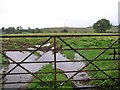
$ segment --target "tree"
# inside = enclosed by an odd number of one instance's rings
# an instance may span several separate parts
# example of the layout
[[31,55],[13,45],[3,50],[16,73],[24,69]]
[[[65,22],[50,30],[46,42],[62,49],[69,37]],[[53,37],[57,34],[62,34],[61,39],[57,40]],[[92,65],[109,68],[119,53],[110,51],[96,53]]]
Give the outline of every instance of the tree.
[[38,33],[42,33],[42,30],[38,28],[35,28],[35,32]]
[[16,29],[14,27],[10,27],[6,29],[5,28],[5,32],[8,34],[16,33],[15,32]]
[[106,19],[100,19],[102,20],[98,20],[95,24],[94,22],[93,28],[94,28],[96,32],[106,32],[106,30],[110,29],[112,26],[112,24],[110,24],[110,21]]
[[28,30],[31,30],[30,26],[29,28],[28,26]]
[[5,33],[5,27],[2,27],[2,29],[0,29],[0,34]]
[[5,31],[5,27],[2,27],[2,31],[0,31],[0,35],[2,33],[7,33]]
[[22,26],[18,26],[17,29],[18,30],[23,30]]

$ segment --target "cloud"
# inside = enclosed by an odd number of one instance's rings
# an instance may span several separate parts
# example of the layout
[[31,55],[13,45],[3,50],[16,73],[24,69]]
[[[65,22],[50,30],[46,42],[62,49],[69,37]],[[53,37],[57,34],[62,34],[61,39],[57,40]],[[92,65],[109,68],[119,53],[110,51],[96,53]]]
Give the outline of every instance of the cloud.
[[117,22],[118,17],[117,12],[118,12],[117,7],[118,9],[117,5],[119,0],[80,0],[0,0],[1,5],[0,8],[0,27],[4,26],[6,27],[11,26],[15,26],[15,27],[19,26],[30,27],[50,27],[59,26],[63,26],[64,22],[66,22],[68,26],[78,26],[78,27],[91,25],[96,21],[99,19],[104,18],[110,19],[112,22],[116,24]]

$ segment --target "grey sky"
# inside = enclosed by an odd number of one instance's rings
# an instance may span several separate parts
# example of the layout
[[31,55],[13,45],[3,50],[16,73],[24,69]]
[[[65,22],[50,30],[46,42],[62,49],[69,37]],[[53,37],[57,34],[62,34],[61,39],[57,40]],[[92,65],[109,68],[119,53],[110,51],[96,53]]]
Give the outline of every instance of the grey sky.
[[66,26],[71,27],[84,27],[93,25],[93,23],[102,18],[105,18],[111,21],[111,23],[116,24],[114,25],[118,24],[118,1],[120,0],[0,0],[0,27],[14,27],[21,26],[24,28],[30,27],[33,28],[39,27],[37,28],[54,27],[63,27],[65,22],[65,24]]

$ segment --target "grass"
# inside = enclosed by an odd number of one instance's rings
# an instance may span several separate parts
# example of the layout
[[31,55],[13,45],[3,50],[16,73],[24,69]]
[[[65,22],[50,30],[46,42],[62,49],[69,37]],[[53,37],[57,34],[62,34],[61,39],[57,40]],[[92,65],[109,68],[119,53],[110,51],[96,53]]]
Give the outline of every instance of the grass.
[[[77,38],[65,39],[66,43],[68,43],[71,47],[76,48],[98,48],[102,47],[100,48],[104,47],[103,48],[108,46],[110,44],[115,40],[117,39],[117,37],[111,38],[107,37],[109,38],[105,37],[104,38],[102,37],[90,37],[92,38],[86,37],[80,37],[82,38]],[[99,53],[100,53],[101,50],[80,50],[79,52],[85,55],[88,59],[92,59],[94,57]],[[74,56],[75,52],[71,50],[72,51],[64,51],[64,54],[70,59],[74,59]],[[69,47],[64,44],[63,43],[63,48],[71,48]]]
[[[95,34],[100,35],[101,35],[101,34],[102,33],[94,33],[93,32],[85,33],[87,32],[83,33],[85,32],[79,33],[68,33],[70,32],[66,33],[49,33],[45,32],[47,33],[29,33],[25,34],[27,33],[23,34],[25,33],[21,34],[0,34],[0,38],[2,36],[48,36],[61,35],[87,35],[85,34],[90,35],[97,35]],[[114,34],[118,35],[118,33],[113,33],[115,32],[111,33],[107,32],[108,33],[103,33],[102,34],[103,35],[107,35],[112,34],[113,35]]]
[[7,67],[9,62],[0,52],[0,69],[4,67],[2,66]]
[[0,66],[6,65],[5,64],[7,61],[0,52]]
[[[95,37],[89,38],[84,37],[82,38],[73,38],[66,40],[65,41],[71,46],[75,48],[99,48],[103,47],[104,48],[108,46],[114,42],[117,38],[118,37]],[[102,70],[113,69],[117,69],[118,67],[118,61],[110,60],[113,59],[113,56],[109,54],[113,53],[113,50],[109,50],[111,49],[108,50],[101,55],[96,59],[98,61],[94,61],[93,64],[94,64]],[[89,60],[94,60],[94,58],[102,52],[105,50],[76,50],[83,55]],[[116,83],[110,79],[106,80],[94,80],[89,82],[89,84],[96,86],[99,85],[105,86],[106,85],[115,85]],[[108,77],[100,71],[97,72],[89,72],[90,77],[94,79],[96,78],[99,79],[106,78],[110,78]],[[118,71],[116,70],[112,70],[108,71],[103,71],[113,78],[118,78]],[[72,51],[65,51],[63,52],[67,58],[71,59],[72,61],[74,58],[74,56],[75,52],[71,50]],[[84,69],[87,70],[98,70],[94,65],[90,64]],[[118,47],[118,43],[116,43],[116,44],[111,47]],[[70,48],[64,44],[63,47],[64,48]],[[110,59],[107,61],[105,61],[105,59]],[[90,62],[86,62],[87,65]],[[116,57],[117,59],[117,56]],[[101,60],[103,61],[100,61]]]
[[3,49],[17,49],[15,50],[20,49],[25,49],[30,48],[35,46],[33,45],[39,45],[44,42],[47,38],[41,38],[43,39],[39,38],[11,38],[13,39],[9,38],[7,39],[3,39]]
[[[43,81],[53,81],[46,84],[49,84],[47,85],[42,82],[39,82],[39,80],[35,78],[32,79],[33,82],[38,82],[36,83],[30,83],[27,88],[28,89],[33,90],[38,89],[53,90],[55,85],[54,78],[54,72],[53,74],[54,70],[52,64],[48,64],[42,67],[42,69],[37,73],[44,72],[51,72],[53,73],[44,74],[46,73],[38,74],[36,75]],[[72,82],[68,82],[65,84],[61,86],[59,85],[62,84],[57,82],[56,85],[60,87],[57,88],[57,90],[62,90],[63,88],[63,90],[67,88],[69,88],[71,90],[73,90],[71,89],[75,86],[74,85]],[[57,80],[67,80],[67,79],[66,75],[61,73],[57,73],[56,76]],[[60,70],[58,68],[56,72],[63,72]]]

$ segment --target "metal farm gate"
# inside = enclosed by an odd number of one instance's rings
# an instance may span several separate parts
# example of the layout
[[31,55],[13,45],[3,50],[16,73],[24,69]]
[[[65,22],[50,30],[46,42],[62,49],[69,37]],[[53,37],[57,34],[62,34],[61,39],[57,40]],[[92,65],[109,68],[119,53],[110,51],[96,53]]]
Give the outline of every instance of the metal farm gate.
[[[2,74],[2,78],[1,78],[3,82],[0,84],[3,84],[3,86],[7,84],[11,84],[10,85],[14,84],[35,83],[42,82],[43,85],[46,85],[55,89],[65,84],[70,81],[73,82],[78,82],[82,84],[87,84],[87,86],[77,86],[73,88],[76,89],[95,89],[93,90],[100,89],[116,89],[114,90],[120,89],[120,45],[119,47],[120,40],[119,35],[97,35],[86,35],[82,34],[84,35],[31,35],[25,36],[27,35],[11,36],[2,36],[3,40],[5,38],[17,38],[15,39],[24,38],[47,38],[39,47],[34,50],[3,50],[0,52],[3,56],[11,61],[10,63],[13,64],[17,64],[12,69],[7,72],[3,72]],[[20,65],[25,63],[27,64],[34,63],[36,62],[25,62],[26,60],[27,59],[37,51],[39,51],[42,46],[48,43],[49,41],[53,47],[53,48],[49,49],[53,51],[54,60],[52,61],[41,61],[35,63],[53,63],[54,72],[48,72],[34,73],[24,67],[25,66]],[[71,43],[67,42],[66,38],[67,39],[71,38],[77,40],[82,38],[85,37],[89,38],[96,37],[119,37],[111,43],[108,46],[103,48],[104,47],[95,48],[97,47],[89,47],[89,46],[85,48],[77,48],[71,45]],[[85,64],[85,66],[80,69],[76,71],[70,70],[72,71],[64,71],[58,72],[56,71],[57,67],[57,63],[64,63],[67,62],[75,62],[79,63],[80,62],[84,62]],[[38,82],[31,82],[33,81],[25,82],[20,82],[16,81],[12,82],[7,82],[4,80],[6,76],[15,75],[19,75],[22,74],[29,74],[38,79]],[[65,61],[67,60],[58,61],[56,57],[57,57],[56,54],[58,51],[68,51],[68,50],[73,52],[76,53],[82,57],[82,60],[73,60]],[[17,62],[9,57],[4,53],[6,51],[30,51],[30,54],[25,57],[21,62]],[[37,74],[41,74],[42,73],[46,73],[44,74],[53,73],[54,77],[54,80],[52,81],[46,81],[37,76]],[[57,80],[57,73],[74,73],[73,75],[66,80]],[[84,51],[88,52],[94,50],[92,51],[97,50],[100,52],[94,55],[93,53],[94,58],[90,59],[87,59],[89,58],[85,56],[87,55],[82,53],[79,51]],[[73,79],[78,73],[82,73],[80,72],[85,72],[91,77],[79,79],[77,80]],[[11,73],[16,67],[20,67],[26,71],[28,73],[20,73],[22,72],[16,73]],[[114,67],[116,64],[116,68],[107,68],[107,62],[109,62],[113,63]],[[106,68],[102,68],[97,65],[96,63],[106,64]],[[58,47],[59,42],[64,44],[68,48],[63,48],[62,45],[59,49]],[[98,77],[93,77],[89,75],[94,75],[94,76],[99,72],[101,72],[101,75]],[[106,82],[104,81],[111,82],[111,84],[104,84],[106,85],[101,84],[103,82]],[[104,55],[107,51],[108,57],[112,57],[113,58],[108,58],[104,57]],[[115,76],[109,74],[109,72],[114,72]],[[101,83],[97,84],[92,84],[96,82],[98,82],[96,81],[101,82]],[[103,78],[99,77],[102,75],[105,77]],[[51,82],[54,82],[54,85],[53,83],[51,87]],[[98,58],[102,56],[105,58]],[[90,65],[91,69],[87,67],[89,67]],[[91,41],[87,42],[90,43],[90,42]],[[98,41],[97,41],[98,43],[100,42]],[[60,82],[59,83],[59,84],[56,83]],[[103,62],[105,63],[100,63]],[[51,42],[52,40],[52,44]],[[3,88],[4,90],[4,87]]]

